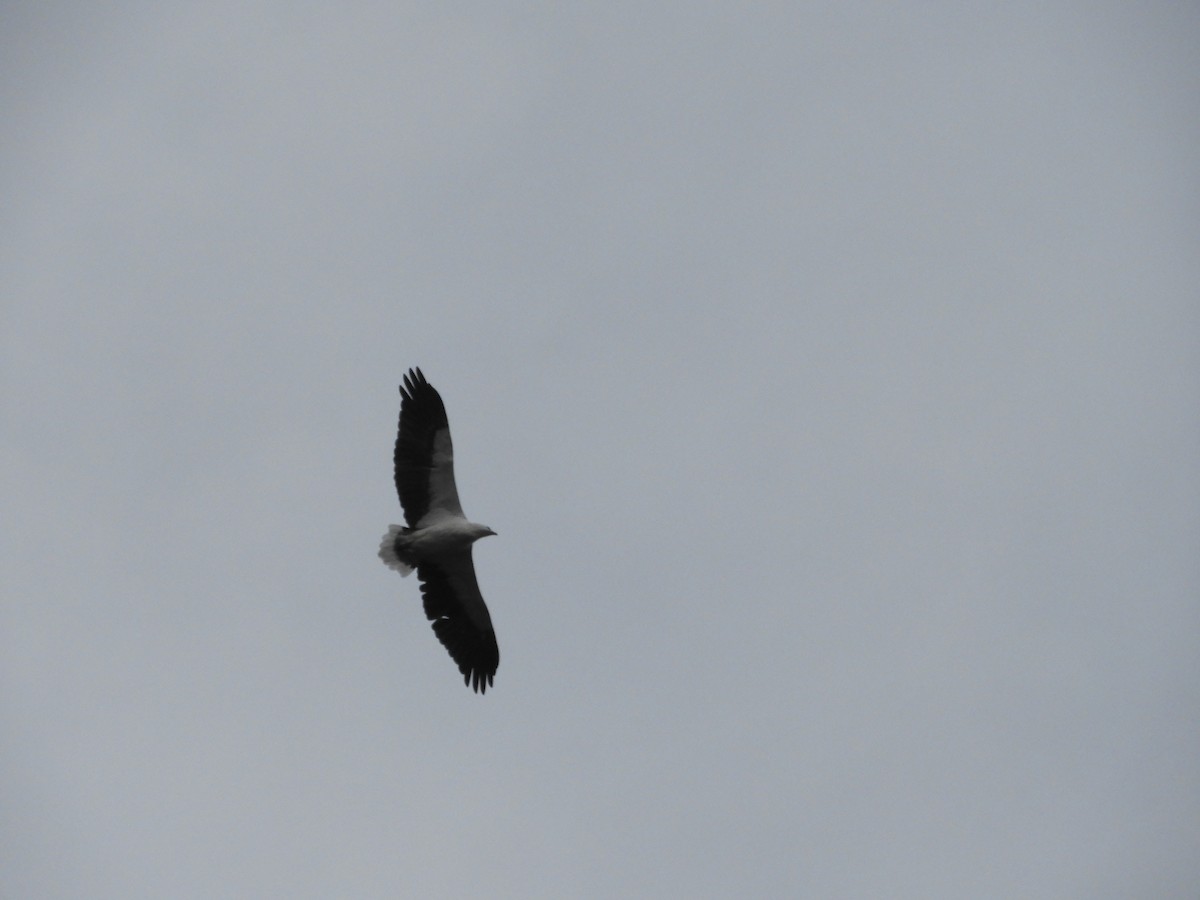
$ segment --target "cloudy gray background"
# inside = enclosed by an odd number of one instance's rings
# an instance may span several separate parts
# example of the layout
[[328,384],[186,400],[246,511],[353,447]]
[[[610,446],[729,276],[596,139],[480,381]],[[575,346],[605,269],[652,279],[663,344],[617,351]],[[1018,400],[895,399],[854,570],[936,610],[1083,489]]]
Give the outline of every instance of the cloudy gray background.
[[[1200,13],[1192,4],[648,4],[604,1],[573,4],[8,4],[0,43],[3,332],[4,590],[0,639],[0,895],[6,898],[499,897],[1196,898],[1200,874]],[[472,695],[424,621],[416,588],[375,559],[380,534],[400,517],[389,468],[402,371],[419,363],[448,401],[467,513],[499,531],[475,552],[503,652],[494,692]]]

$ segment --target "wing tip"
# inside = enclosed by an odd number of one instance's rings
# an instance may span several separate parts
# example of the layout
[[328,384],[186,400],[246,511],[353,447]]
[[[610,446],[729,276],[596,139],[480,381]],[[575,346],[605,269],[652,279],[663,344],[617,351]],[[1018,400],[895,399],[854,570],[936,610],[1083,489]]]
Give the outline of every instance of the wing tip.
[[403,378],[403,383],[400,387],[400,392],[405,399],[412,399],[418,390],[424,387],[428,386],[428,382],[419,366],[410,368]]
[[464,684],[472,688],[475,693],[481,694],[485,694],[488,687],[493,686],[494,676],[494,672],[488,673],[480,669],[470,670],[469,669],[464,672]]

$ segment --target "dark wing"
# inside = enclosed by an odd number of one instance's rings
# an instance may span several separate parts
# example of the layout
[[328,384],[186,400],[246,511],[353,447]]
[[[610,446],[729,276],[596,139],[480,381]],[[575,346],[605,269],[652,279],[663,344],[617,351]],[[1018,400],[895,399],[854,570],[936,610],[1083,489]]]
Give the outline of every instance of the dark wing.
[[441,555],[432,561],[423,561],[417,568],[426,614],[437,636],[457,664],[466,684],[482,694],[491,685],[499,663],[499,651],[490,617],[477,583],[470,549]]
[[394,452],[395,483],[408,527],[416,528],[431,511],[462,517],[463,513],[458,497],[453,474],[453,453],[447,416],[440,394],[427,381],[419,368],[409,370],[400,389],[402,400],[398,434]]

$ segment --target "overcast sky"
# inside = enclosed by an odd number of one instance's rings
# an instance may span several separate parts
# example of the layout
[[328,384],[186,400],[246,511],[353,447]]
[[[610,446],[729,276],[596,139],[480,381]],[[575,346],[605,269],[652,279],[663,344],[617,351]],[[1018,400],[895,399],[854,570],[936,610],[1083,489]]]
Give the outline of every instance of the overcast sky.
[[[0,292],[3,296],[3,603],[0,614],[0,893],[5,898],[440,897],[1189,898],[1200,892],[1200,16],[1195,4],[530,3],[8,3],[0,32]],[[401,516],[390,478],[399,380],[418,364],[447,401],[466,513],[497,530],[474,553],[502,651],[493,691],[473,695],[424,620],[415,579],[402,580],[375,558],[381,534]]]

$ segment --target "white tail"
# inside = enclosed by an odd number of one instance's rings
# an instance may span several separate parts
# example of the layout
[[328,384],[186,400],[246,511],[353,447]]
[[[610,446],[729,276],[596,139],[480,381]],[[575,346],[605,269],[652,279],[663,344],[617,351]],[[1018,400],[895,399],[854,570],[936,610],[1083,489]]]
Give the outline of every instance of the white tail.
[[399,572],[402,576],[406,576],[413,571],[413,567],[399,558],[395,546],[398,538],[408,530],[402,526],[389,525],[388,531],[382,539],[378,555],[385,565]]

